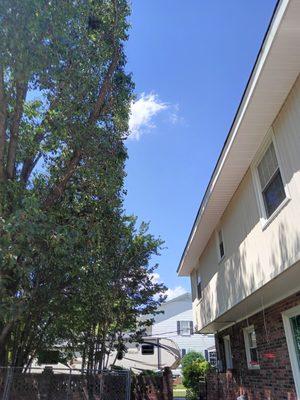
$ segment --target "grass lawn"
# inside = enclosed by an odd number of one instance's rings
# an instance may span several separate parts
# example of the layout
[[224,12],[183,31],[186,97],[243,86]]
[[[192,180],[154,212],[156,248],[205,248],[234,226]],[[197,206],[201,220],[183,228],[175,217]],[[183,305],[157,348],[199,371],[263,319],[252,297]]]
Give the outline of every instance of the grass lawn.
[[174,385],[173,390],[173,396],[176,397],[180,397],[185,398],[186,394],[186,388],[181,384],[179,385]]

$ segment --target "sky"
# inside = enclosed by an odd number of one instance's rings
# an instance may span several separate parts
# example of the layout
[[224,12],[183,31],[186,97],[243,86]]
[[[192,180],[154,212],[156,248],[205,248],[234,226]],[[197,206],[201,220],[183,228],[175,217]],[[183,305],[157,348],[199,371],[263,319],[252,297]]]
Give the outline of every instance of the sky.
[[128,60],[127,68],[134,76],[136,100],[132,105],[130,124],[130,136],[127,142],[129,157],[126,167],[127,175],[125,186],[128,192],[125,202],[126,213],[138,215],[140,221],[150,222],[150,232],[164,240],[165,244],[160,257],[152,261],[160,263],[155,278],[166,284],[170,298],[190,290],[190,279],[177,277],[176,271],[199,206],[237,109],[275,6],[276,0],[132,0],[131,30],[126,49]]

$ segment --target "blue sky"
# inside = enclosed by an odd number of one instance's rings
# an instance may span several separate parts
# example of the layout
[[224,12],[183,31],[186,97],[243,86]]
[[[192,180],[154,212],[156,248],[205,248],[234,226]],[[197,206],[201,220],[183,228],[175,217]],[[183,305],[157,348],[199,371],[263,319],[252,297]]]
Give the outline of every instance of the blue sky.
[[127,142],[129,155],[126,184],[128,192],[125,205],[127,213],[134,213],[142,220],[151,222],[150,231],[165,240],[166,246],[158,260],[160,278],[171,290],[171,295],[179,294],[186,289],[190,290],[189,278],[177,278],[176,270],[199,205],[233,119],[273,11],[276,0],[133,0],[130,39],[127,45],[128,70],[132,72],[136,87],[137,101],[132,109],[131,128],[131,137]]

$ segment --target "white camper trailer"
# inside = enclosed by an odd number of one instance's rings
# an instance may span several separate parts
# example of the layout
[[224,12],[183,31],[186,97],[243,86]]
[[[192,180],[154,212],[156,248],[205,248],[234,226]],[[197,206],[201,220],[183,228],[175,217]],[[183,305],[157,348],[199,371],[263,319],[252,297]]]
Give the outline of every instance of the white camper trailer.
[[[142,343],[132,342],[134,343],[126,342],[127,351],[120,361],[117,356],[117,351],[115,351],[110,354],[107,366],[109,368],[113,365],[127,369],[131,369],[135,372],[140,372],[146,370],[156,371],[168,367],[173,369],[177,368],[181,360],[181,354],[178,345],[170,339],[156,336],[148,336],[143,338]],[[38,362],[35,358],[31,366],[33,368],[38,372],[42,372],[45,367],[50,367],[50,366],[56,370],[61,370],[61,372],[66,369],[66,365],[56,362],[38,364]],[[78,352],[77,355],[70,364],[68,368],[73,370],[74,373],[79,373],[82,367],[82,358]],[[55,353],[55,349],[51,352]]]
[[128,369],[132,369],[136,372],[147,370],[157,371],[166,367],[177,368],[180,363],[181,359],[180,349],[176,343],[170,339],[153,336],[148,336],[143,338],[143,343],[127,343],[127,351],[121,360],[116,359],[117,355],[114,351],[110,356],[108,365],[115,363],[114,365]]

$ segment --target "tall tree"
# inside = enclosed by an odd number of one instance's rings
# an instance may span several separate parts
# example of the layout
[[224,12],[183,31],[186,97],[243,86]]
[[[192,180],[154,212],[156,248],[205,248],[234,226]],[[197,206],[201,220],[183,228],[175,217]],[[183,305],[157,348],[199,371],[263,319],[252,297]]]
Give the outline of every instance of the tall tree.
[[77,0],[73,1],[47,0],[1,0],[0,5],[0,347],[0,363],[7,363],[9,355],[15,365],[24,365],[32,351],[32,347],[42,343],[50,332],[48,328],[62,311],[61,303],[72,298],[76,280],[87,261],[89,247],[89,232],[97,213],[107,219],[111,215],[120,213],[126,152],[124,142],[128,128],[128,118],[133,86],[130,75],[125,72],[124,42],[127,38],[129,8],[126,0]]

